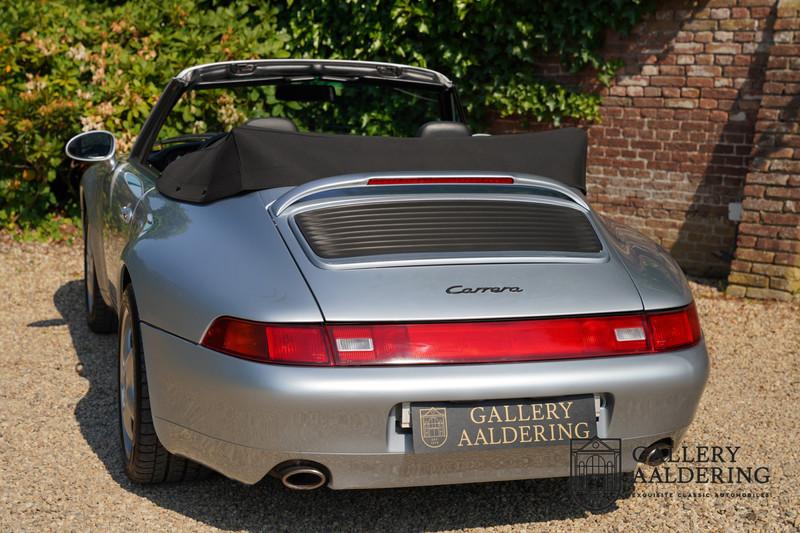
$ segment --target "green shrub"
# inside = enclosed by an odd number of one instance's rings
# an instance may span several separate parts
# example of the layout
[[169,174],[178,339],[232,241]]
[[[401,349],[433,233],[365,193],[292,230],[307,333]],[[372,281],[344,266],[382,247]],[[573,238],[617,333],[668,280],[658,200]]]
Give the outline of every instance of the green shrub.
[[[606,28],[625,31],[637,21],[645,8],[636,0],[543,1],[539,2],[468,0],[288,1],[270,4],[253,0],[151,0],[108,3],[72,0],[30,0],[15,3],[4,2],[0,30],[0,227],[25,228],[53,225],[53,213],[71,217],[77,213],[76,177],[62,153],[65,140],[82,129],[106,128],[116,134],[121,151],[127,150],[169,77],[190,65],[219,60],[294,56],[386,60],[425,66],[443,71],[456,81],[475,126],[481,124],[489,110],[557,123],[564,118],[596,120],[600,99],[537,79],[536,57],[555,55],[570,69],[593,68],[601,82],[610,80],[617,63],[603,59],[597,52]],[[195,117],[185,116],[188,131]]]
[[250,6],[248,2],[233,1],[217,6],[191,0],[138,1],[109,6],[90,2],[30,0],[14,4],[6,3],[0,22],[0,130],[0,226],[23,228],[41,223],[49,212],[60,211],[75,215],[77,198],[75,180],[63,155],[64,142],[82,129],[106,128],[116,134],[121,151],[128,149],[169,77],[186,67],[200,63],[238,58],[285,57],[285,35],[276,29],[276,8]]
[[290,35],[288,45],[294,55],[352,59],[375,59],[418,65],[441,71],[455,80],[473,126],[481,127],[491,110],[503,116],[518,115],[541,122],[559,123],[564,118],[593,121],[599,118],[599,98],[596,94],[577,92],[541,79],[536,61],[554,55],[567,70],[593,69],[599,82],[608,84],[619,65],[618,61],[604,59],[599,53],[605,31],[609,29],[626,33],[650,7],[650,2],[637,0],[530,1],[520,0],[377,0],[367,3],[360,0],[288,0],[288,8],[281,11],[281,19]]

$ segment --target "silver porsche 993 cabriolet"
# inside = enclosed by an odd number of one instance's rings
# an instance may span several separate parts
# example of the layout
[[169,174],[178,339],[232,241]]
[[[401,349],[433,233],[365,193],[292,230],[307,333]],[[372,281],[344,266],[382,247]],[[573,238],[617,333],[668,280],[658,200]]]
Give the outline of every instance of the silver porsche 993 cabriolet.
[[143,126],[129,155],[117,153],[114,135],[104,131],[84,132],[68,142],[65,153],[85,166],[80,189],[85,241],[85,289],[88,325],[95,333],[118,333],[120,443],[128,477],[146,483],[196,478],[212,470],[252,485],[271,473],[291,488],[377,488],[568,476],[571,442],[619,438],[622,471],[631,472],[639,461],[658,464],[677,445],[692,420],[709,374],[707,354],[692,297],[680,268],[666,252],[639,234],[599,216],[585,200],[586,134],[575,128],[513,135],[472,134],[452,81],[432,70],[387,63],[309,60],[258,60],[209,64],[187,69],[171,80]]

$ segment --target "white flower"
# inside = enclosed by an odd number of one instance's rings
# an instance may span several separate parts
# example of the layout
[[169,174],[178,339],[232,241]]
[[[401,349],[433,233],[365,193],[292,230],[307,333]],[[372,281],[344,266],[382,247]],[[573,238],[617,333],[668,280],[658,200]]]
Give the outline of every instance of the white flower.
[[71,47],[67,50],[66,54],[69,58],[73,59],[78,62],[82,62],[88,60],[88,52],[82,43],[78,43],[78,44]]
[[82,127],[82,131],[90,131],[94,130],[103,129],[104,123],[103,118],[98,116],[86,116],[80,118],[81,123]]

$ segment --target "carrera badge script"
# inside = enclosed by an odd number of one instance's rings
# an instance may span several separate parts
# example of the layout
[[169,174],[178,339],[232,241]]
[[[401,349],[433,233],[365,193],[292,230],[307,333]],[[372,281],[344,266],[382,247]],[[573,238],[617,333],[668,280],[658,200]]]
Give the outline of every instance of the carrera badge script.
[[506,292],[513,293],[519,293],[524,292],[524,289],[515,286],[491,287],[465,287],[461,285],[454,285],[449,287],[444,291],[448,294],[470,294],[493,293],[502,293]]

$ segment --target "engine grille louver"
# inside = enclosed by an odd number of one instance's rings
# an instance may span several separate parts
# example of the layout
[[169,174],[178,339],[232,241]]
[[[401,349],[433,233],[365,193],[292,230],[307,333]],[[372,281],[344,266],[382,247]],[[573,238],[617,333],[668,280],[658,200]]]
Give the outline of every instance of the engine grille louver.
[[390,202],[384,203],[336,206],[311,210],[297,214],[295,221],[315,254],[324,259],[336,259],[393,254],[468,252],[537,252],[596,253],[602,251],[602,245],[587,217],[580,211],[567,207],[547,204],[526,202],[449,200],[441,201]]

